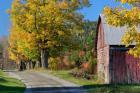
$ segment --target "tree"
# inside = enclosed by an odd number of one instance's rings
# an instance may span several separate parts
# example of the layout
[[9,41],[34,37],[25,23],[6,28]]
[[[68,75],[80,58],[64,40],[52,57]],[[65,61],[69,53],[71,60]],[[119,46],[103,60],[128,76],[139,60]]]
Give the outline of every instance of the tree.
[[58,52],[55,51],[61,51],[65,45],[70,47],[73,44],[70,44],[71,38],[77,33],[81,32],[82,28],[82,22],[83,16],[77,13],[76,11],[79,9],[84,7],[85,6],[89,5],[89,4],[88,0],[14,0],[12,4],[12,7],[10,11],[9,12],[11,16],[12,24],[12,28],[19,27],[17,28],[24,32],[35,34],[35,43],[39,46],[41,57],[41,61],[43,68],[47,68],[48,66],[48,58],[51,56],[56,56],[56,52],[58,56]]
[[1,38],[0,36],[0,55],[1,63],[0,64],[2,69],[6,68],[7,65],[5,64],[7,64],[9,60],[8,48],[9,44],[8,46],[8,40],[6,36],[2,36]]
[[2,44],[0,44],[0,55],[2,55],[2,51],[3,49]]
[[16,61],[18,65],[19,64],[21,64],[24,60],[24,62],[31,61],[38,61],[39,59],[39,53],[38,48],[35,42],[35,35],[33,33],[29,33],[24,31],[22,31],[16,26],[14,27],[12,27],[10,32],[9,41],[9,54],[11,59]]
[[[96,28],[97,22],[93,22],[88,20],[85,20],[83,24],[83,31],[84,29],[83,33],[80,33],[78,39],[76,39],[80,42],[78,43],[80,46],[79,48],[72,51],[71,52],[69,56],[69,61],[76,62],[77,67],[80,67],[83,62],[89,62],[91,58],[94,59],[95,59],[94,56],[94,45],[96,30],[95,32]],[[90,68],[93,69],[95,68]]]
[[[105,7],[104,12],[105,15],[107,20],[108,24],[115,26],[126,26],[128,28],[125,34],[122,39],[122,43],[127,46],[132,45],[130,44],[134,43],[137,45],[134,48],[130,49],[129,53],[134,55],[136,57],[140,57],[140,35],[139,31],[140,17],[140,1],[138,0],[116,0],[122,3],[122,7],[117,7],[113,9],[109,7]],[[126,4],[127,4],[131,6],[131,8],[130,9],[124,6]]]

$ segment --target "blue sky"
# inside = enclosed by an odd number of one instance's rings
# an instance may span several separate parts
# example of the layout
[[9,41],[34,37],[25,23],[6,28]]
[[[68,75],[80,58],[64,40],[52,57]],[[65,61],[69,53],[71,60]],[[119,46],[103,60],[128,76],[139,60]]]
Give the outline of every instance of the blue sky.
[[[118,5],[120,4],[118,3],[116,3],[115,0],[90,0],[91,4],[92,4],[89,8],[85,8],[81,10],[81,13],[84,14],[85,18],[85,19],[89,19],[90,20],[95,21],[97,20],[99,15],[102,11],[105,5],[106,7],[107,5],[113,7],[117,6]],[[8,9],[11,7],[12,0],[0,0],[0,36],[8,35],[9,33],[10,25],[10,21],[9,16],[6,11]]]

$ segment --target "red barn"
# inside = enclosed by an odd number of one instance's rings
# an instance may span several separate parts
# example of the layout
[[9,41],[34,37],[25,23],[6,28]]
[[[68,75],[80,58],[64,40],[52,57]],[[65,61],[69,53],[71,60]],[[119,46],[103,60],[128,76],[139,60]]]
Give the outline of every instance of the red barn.
[[97,32],[96,37],[96,41],[97,59],[97,68],[98,78],[104,83],[130,83],[128,84],[136,83],[140,83],[140,59],[136,58],[135,58],[131,55],[128,54],[128,52],[129,48],[133,48],[135,46],[133,45],[132,45],[128,48],[127,48],[121,43],[121,39],[124,34],[126,30],[126,27],[114,27],[110,25],[109,26],[105,20],[105,17],[102,15],[101,14],[98,20]]

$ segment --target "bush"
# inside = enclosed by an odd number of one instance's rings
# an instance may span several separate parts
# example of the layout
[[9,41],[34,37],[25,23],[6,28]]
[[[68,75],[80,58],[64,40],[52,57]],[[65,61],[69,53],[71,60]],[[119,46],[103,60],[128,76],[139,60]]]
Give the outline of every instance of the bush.
[[49,66],[48,64],[49,68],[49,69],[54,70],[58,70],[58,67],[60,59],[57,57],[56,58],[50,57],[48,61]]
[[88,73],[88,72],[83,69],[80,69],[76,68],[74,69],[69,73],[73,76],[79,78],[84,78],[88,80],[89,80],[93,79],[93,75]]
[[96,74],[97,63],[96,59],[95,59],[91,56],[89,59],[89,66],[88,70],[90,74]]

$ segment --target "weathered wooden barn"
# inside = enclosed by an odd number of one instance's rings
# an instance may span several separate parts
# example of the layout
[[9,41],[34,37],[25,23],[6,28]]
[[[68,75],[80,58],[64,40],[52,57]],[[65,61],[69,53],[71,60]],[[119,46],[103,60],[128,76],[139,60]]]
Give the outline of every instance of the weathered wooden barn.
[[[126,30],[126,27],[114,27],[110,25],[108,25],[106,21],[104,16],[102,15],[101,14],[98,20],[97,32],[96,37],[96,41],[97,59],[97,68],[98,78],[104,83],[110,84],[111,83],[130,83],[128,84],[136,83],[140,83],[140,59],[138,58],[134,58],[134,56],[128,54],[128,52],[129,48],[127,48],[121,43],[121,39],[124,34]],[[131,45],[130,48],[134,47],[136,45]]]

